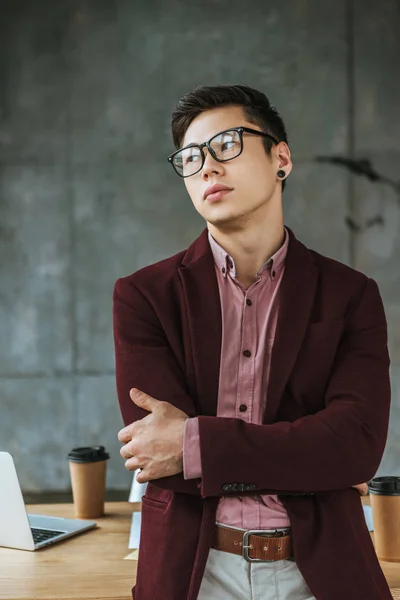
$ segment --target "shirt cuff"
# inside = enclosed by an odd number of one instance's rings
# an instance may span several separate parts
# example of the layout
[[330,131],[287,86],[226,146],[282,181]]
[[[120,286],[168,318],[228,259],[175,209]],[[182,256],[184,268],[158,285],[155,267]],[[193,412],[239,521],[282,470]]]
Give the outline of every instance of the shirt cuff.
[[190,479],[201,478],[202,473],[201,466],[200,443],[198,417],[193,418],[188,418],[185,423],[183,446],[183,475],[185,480]]

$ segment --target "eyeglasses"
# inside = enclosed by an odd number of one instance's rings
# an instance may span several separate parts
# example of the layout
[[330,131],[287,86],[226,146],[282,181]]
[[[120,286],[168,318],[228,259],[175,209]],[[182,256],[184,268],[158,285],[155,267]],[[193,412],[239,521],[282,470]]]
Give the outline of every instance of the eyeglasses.
[[243,150],[243,133],[249,133],[271,139],[275,145],[279,143],[277,139],[270,135],[261,131],[245,127],[235,127],[221,132],[212,137],[210,140],[201,144],[191,144],[171,154],[168,159],[177,174],[183,178],[191,176],[199,172],[203,167],[205,160],[205,156],[203,148],[206,147],[214,159],[219,162],[225,162],[233,159],[239,156]]

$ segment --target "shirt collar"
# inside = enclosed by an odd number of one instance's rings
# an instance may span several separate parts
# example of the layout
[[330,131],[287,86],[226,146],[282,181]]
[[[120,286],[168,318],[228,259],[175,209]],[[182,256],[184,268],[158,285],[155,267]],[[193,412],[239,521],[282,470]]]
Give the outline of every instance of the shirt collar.
[[[234,260],[218,243],[211,235],[210,231],[208,231],[208,238],[213,255],[215,264],[225,278],[230,272],[233,277],[236,277],[236,268]],[[273,256],[267,259],[257,273],[258,276],[263,272],[270,271],[272,278],[278,276],[283,269],[287,253],[289,241],[289,235],[285,226],[284,230],[285,234],[285,238],[282,245]]]

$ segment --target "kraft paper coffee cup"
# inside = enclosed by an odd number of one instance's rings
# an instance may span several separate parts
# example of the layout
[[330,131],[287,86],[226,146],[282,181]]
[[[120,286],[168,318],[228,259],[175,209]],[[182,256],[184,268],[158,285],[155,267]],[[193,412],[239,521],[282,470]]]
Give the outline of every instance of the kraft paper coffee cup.
[[102,516],[104,513],[104,503],[106,479],[106,472],[107,462],[109,455],[105,450],[104,446],[94,446],[90,447],[81,447],[72,449],[68,455],[75,514],[79,518],[93,518]]
[[370,499],[374,528],[374,543],[377,556],[380,560],[392,562],[400,562],[400,477],[390,476],[374,478],[369,484]]

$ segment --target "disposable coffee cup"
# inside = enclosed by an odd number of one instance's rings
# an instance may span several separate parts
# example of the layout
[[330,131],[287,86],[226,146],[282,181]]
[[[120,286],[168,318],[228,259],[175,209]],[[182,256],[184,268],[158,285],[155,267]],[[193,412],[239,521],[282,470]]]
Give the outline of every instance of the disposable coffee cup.
[[75,514],[79,518],[90,518],[101,517],[104,513],[104,505],[106,478],[106,472],[107,462],[109,455],[105,450],[104,446],[94,446],[90,447],[81,447],[72,449],[68,455]]
[[400,477],[390,476],[384,476],[373,479],[369,484],[370,499],[374,528],[374,542],[376,554],[381,561],[400,562]]

